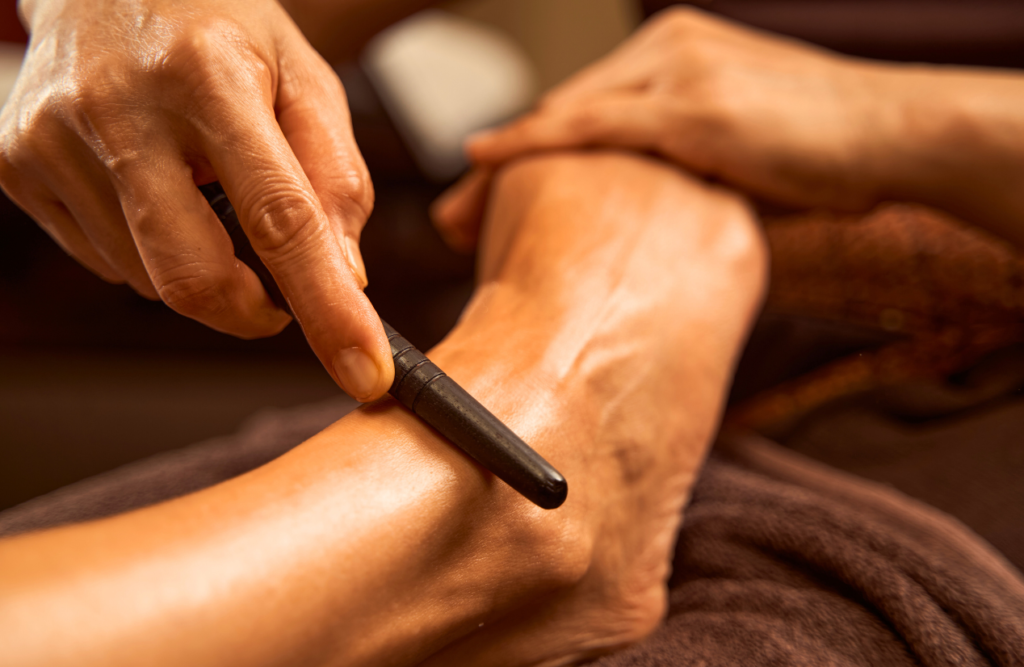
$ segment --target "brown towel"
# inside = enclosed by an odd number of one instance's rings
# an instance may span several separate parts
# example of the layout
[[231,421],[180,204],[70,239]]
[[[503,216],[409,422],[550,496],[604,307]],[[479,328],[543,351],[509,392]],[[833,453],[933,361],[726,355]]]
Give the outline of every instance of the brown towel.
[[866,215],[839,216],[822,211],[765,219],[765,228],[772,254],[770,287],[765,308],[767,314],[807,318],[880,336],[876,347],[865,348],[774,386],[730,408],[729,420],[775,438],[784,437],[798,421],[830,401],[885,386],[897,386],[913,381],[937,381],[968,368],[993,351],[1024,341],[1024,257],[1008,244],[946,214],[914,204],[886,204]]
[[1017,571],[990,547],[955,520],[891,490],[827,468],[753,435],[718,444],[695,490],[676,549],[668,619],[646,642],[598,661],[601,667],[674,665],[1024,665],[1024,582]]

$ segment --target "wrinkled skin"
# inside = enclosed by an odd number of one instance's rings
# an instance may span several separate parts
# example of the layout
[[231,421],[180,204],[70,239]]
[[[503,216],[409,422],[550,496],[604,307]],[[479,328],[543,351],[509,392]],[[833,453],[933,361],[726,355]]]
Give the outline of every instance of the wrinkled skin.
[[377,399],[389,387],[394,369],[378,317],[360,289],[367,283],[357,241],[374,202],[371,182],[351,133],[345,95],[337,76],[308,43],[279,4],[271,0],[33,0],[21,5],[32,37],[21,74],[0,119],[0,186],[64,248],[99,276],[113,282],[128,282],[134,289],[216,329],[246,338],[272,335],[289,323],[289,316],[274,306],[251,270],[235,259],[231,243],[195,185],[220,180],[238,212],[246,234],[277,280],[318,356],[342,387],[361,400]]

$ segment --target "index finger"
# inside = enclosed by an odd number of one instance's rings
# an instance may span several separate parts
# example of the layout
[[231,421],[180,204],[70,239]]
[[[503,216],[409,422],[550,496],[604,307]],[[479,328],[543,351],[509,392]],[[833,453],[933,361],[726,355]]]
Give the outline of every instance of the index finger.
[[379,318],[362,291],[338,236],[301,165],[278,124],[271,104],[264,98],[238,108],[231,99],[220,100],[227,108],[215,109],[217,134],[205,137],[205,151],[239,217],[239,221],[255,249],[277,282],[318,357],[343,389],[361,402],[379,398],[390,388],[394,372],[390,349]]

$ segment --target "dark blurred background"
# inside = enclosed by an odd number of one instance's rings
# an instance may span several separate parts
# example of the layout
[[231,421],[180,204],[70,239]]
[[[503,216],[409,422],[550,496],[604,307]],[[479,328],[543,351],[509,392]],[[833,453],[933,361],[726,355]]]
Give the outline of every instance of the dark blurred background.
[[[105,284],[69,258],[12,203],[0,196],[0,509],[76,480],[155,453],[230,432],[253,412],[332,398],[339,393],[293,324],[275,338],[246,342],[219,334],[136,295],[128,287]],[[453,324],[472,289],[473,259],[448,252],[432,229],[426,215],[427,205],[445,187],[444,179],[427,177],[409,147],[409,135],[397,129],[364,67],[351,63],[338,66],[350,97],[356,137],[371,169],[378,203],[361,242],[371,283],[366,292],[383,316],[423,349],[438,341]],[[847,53],[877,58],[1024,68],[1024,0],[788,0],[710,0],[694,4],[753,25],[804,39]],[[444,5],[448,11],[502,33],[520,45],[532,65],[538,93],[613,47],[647,14],[672,3],[659,1],[601,0],[468,0]],[[13,0],[0,0],[0,54],[8,65],[0,74],[0,86],[14,75],[25,38],[16,18]],[[763,323],[750,348],[764,350],[779,330]]]

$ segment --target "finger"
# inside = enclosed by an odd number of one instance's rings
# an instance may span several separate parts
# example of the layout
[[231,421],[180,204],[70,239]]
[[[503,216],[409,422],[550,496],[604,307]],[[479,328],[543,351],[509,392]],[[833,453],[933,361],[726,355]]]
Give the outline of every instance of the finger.
[[38,165],[39,161],[37,153],[22,157],[22,162],[28,163],[20,169],[16,165],[14,156],[6,152],[0,153],[0,185],[9,198],[37,222],[44,231],[66,252],[94,273],[106,281],[119,284],[125,282],[123,275],[103,257],[56,194],[33,172],[27,177],[25,172],[34,170],[24,168],[29,164]]
[[373,189],[368,171],[354,139],[345,93],[337,75],[322,58],[311,52],[310,57],[283,72],[278,91],[277,110],[278,123],[313,188],[350,265],[363,289],[368,281],[359,247],[360,234],[373,207]]
[[430,207],[430,215],[435,227],[447,245],[457,252],[471,253],[476,247],[493,176],[493,170],[486,168],[474,168],[436,199]]
[[265,98],[243,101],[243,109],[235,108],[235,98],[221,99],[207,112],[216,118],[205,123],[207,127],[218,127],[218,133],[205,136],[206,153],[239,215],[240,221],[254,248],[270,270],[304,330],[312,347],[341,386],[361,402],[381,397],[391,385],[394,372],[390,349],[378,316],[366,298],[316,193],[277,123],[270,100],[269,82],[263,81],[243,89],[263,91]]
[[555,109],[534,113],[492,133],[474,138],[467,146],[467,152],[473,162],[479,165],[498,165],[521,155],[540,151],[603,146],[627,148],[635,150],[657,150],[667,131],[678,132],[677,128],[671,127],[666,109],[643,96],[625,95],[596,100],[583,105]]
[[51,194],[38,194],[34,196],[15,196],[5,187],[9,197],[31,217],[60,247],[77,261],[105,281],[116,284],[121,284],[126,281],[117,270],[108,263],[95,248],[66,207]]
[[41,202],[33,217],[37,220],[42,228],[70,255],[99,277],[113,284],[122,284],[127,281],[117,270],[105,261],[81,230],[74,217],[60,201]]
[[470,135],[466,141],[466,150],[472,160],[476,151],[485,151],[493,139],[506,136],[509,130],[518,126],[523,119],[550,113],[564,113],[571,108],[582,106],[597,98],[641,92],[651,78],[640,64],[630,57],[616,58],[614,54],[581,71],[543,96],[539,102],[534,113],[498,127],[482,130]]
[[63,170],[51,164],[45,171],[47,182],[66,207],[92,245],[108,264],[140,295],[156,301],[159,297],[142,260],[114,188],[106,171],[94,154],[76,150],[76,144],[84,148],[76,138],[64,143],[71,153],[65,153]]
[[142,261],[160,298],[174,310],[220,331],[244,338],[264,337],[278,333],[290,320],[289,316],[274,305],[253,271],[236,259],[230,238],[194,183],[191,170],[174,151],[173,146],[155,146],[151,143],[144,161],[127,159],[120,161],[114,180],[128,225]]

